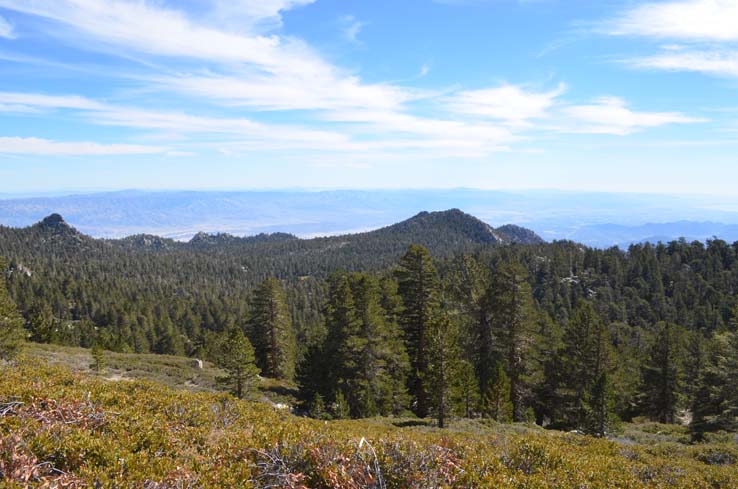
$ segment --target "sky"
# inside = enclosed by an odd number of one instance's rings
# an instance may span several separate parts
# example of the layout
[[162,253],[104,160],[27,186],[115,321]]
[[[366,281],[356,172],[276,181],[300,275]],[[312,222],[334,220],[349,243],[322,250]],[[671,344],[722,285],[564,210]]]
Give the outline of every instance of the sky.
[[417,188],[556,189],[619,192],[737,194],[738,168],[738,0],[615,1],[555,0],[0,0],[0,193],[122,189]]

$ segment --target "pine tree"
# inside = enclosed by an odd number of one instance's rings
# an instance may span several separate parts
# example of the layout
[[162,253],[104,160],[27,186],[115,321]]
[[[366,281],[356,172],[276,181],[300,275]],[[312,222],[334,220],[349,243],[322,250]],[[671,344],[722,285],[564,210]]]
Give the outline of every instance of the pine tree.
[[310,369],[325,376],[316,385],[325,400],[334,401],[345,380],[352,375],[346,371],[348,361],[343,357],[347,352],[346,345],[349,337],[360,329],[359,322],[348,275],[344,272],[336,272],[329,279],[329,290],[324,312],[327,334],[322,346],[315,352],[318,357],[314,365]]
[[97,372],[101,372],[105,368],[106,364],[105,359],[105,354],[103,348],[99,344],[95,344],[91,350],[92,362],[90,366],[93,370]]
[[[25,337],[25,331],[23,327],[23,320],[17,310],[15,303],[11,300],[6,287],[4,277],[0,276],[0,361],[6,361],[12,359],[21,351]],[[0,259],[0,275],[5,271],[5,263]]]
[[426,417],[429,411],[428,386],[426,380],[428,369],[427,337],[429,328],[438,315],[439,305],[439,281],[437,272],[428,250],[420,245],[412,245],[401,259],[396,275],[398,282],[398,292],[404,302],[400,318],[404,333],[406,348],[410,359],[411,371],[408,379],[409,391],[413,397],[415,414],[421,417]]
[[333,416],[336,419],[346,419],[350,418],[350,408],[348,403],[342,391],[339,389],[335,395],[335,399],[332,406]]
[[461,323],[461,331],[468,331],[460,339],[466,360],[462,361],[460,377],[456,385],[460,395],[458,403],[466,417],[471,417],[474,411],[481,408],[484,414],[482,393],[487,391],[490,380],[494,375],[494,368],[497,358],[494,337],[490,323],[487,288],[489,279],[485,270],[474,256],[464,254],[454,260],[443,281],[444,299],[456,313],[456,317]]
[[325,409],[325,405],[324,401],[322,397],[318,392],[313,397],[310,403],[308,413],[309,416],[315,419],[321,419],[325,418],[326,414]]
[[454,381],[454,390],[455,398],[454,402],[457,412],[462,413],[465,418],[472,418],[481,401],[480,396],[479,385],[473,365],[468,360],[460,360],[458,368],[457,377]]
[[531,361],[530,352],[535,339],[537,318],[530,286],[527,281],[528,271],[518,263],[503,263],[495,272],[487,294],[491,318],[490,325],[495,337],[501,356],[505,359],[506,369],[510,382],[510,398],[513,405],[513,418],[515,422],[525,421],[526,403],[529,387],[526,383],[526,376],[529,372]]
[[669,323],[663,322],[657,325],[657,334],[649,353],[649,357],[642,367],[642,374],[641,399],[642,411],[658,422],[665,423],[675,423],[678,398],[681,387],[681,374],[677,359],[681,357],[681,344],[675,326]]
[[328,373],[331,366],[332,362],[325,354],[325,344],[321,343],[310,346],[298,366],[296,373],[296,381],[299,387],[298,395],[303,407],[309,411],[316,398],[320,398],[321,402],[325,405],[326,399],[332,399],[332,393],[335,386],[335,380]]
[[255,356],[253,347],[240,328],[232,328],[224,345],[219,364],[227,372],[227,376],[221,380],[231,388],[236,396],[240,399],[245,395],[258,380],[259,370],[255,363]]
[[275,378],[293,380],[295,372],[296,348],[295,333],[287,305],[284,291],[278,279],[271,278],[262,282],[255,292],[252,302],[252,311],[249,326],[257,357],[257,364],[265,376]]
[[692,408],[693,416],[690,428],[694,440],[702,440],[705,433],[722,430],[729,431],[734,431],[738,429],[738,390],[735,383],[738,376],[738,333],[730,332],[724,332],[715,335],[708,345],[705,364],[700,375],[699,384]]
[[579,425],[584,414],[583,412],[585,395],[589,392],[597,379],[608,369],[609,357],[609,339],[608,332],[603,322],[590,303],[585,301],[580,301],[576,308],[572,317],[567,323],[564,330],[562,351],[558,355],[559,367],[564,374],[563,380],[559,394],[564,397],[563,403],[566,407],[568,412],[567,422],[571,425]]
[[498,422],[510,422],[513,418],[513,406],[510,397],[510,381],[503,367],[502,363],[498,362],[488,388],[486,395],[485,407],[486,411],[485,415],[490,418]]
[[51,309],[48,304],[43,306],[36,306],[31,313],[30,328],[30,340],[39,343],[56,343],[58,338],[55,331],[56,327],[56,322]]
[[458,324],[448,316],[444,314],[431,321],[427,330],[427,352],[428,366],[424,380],[429,388],[431,404],[431,410],[434,414],[440,428],[444,428],[447,417],[451,414],[454,382],[458,378],[461,358]]
[[612,411],[614,402],[612,390],[607,372],[603,370],[595,379],[589,390],[585,395],[583,401],[583,415],[581,425],[581,430],[585,433],[597,437],[604,437],[616,429],[618,421]]
[[349,395],[349,402],[353,414],[361,418],[378,414],[386,415],[395,412],[399,400],[405,397],[405,373],[407,369],[407,357],[400,338],[398,324],[386,322],[386,314],[380,303],[380,285],[376,279],[366,274],[354,273],[349,278],[356,318],[355,322],[349,323],[355,328],[347,332],[340,356],[344,363],[342,367],[343,382]]

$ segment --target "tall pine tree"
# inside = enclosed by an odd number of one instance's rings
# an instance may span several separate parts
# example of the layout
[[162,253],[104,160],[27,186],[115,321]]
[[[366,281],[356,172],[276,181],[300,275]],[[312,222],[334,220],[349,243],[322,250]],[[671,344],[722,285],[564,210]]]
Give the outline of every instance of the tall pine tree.
[[412,245],[401,259],[396,274],[398,281],[398,292],[402,299],[403,307],[400,318],[403,329],[407,351],[410,359],[411,369],[408,383],[410,392],[413,397],[415,415],[426,417],[429,412],[428,384],[426,379],[428,371],[428,354],[427,350],[428,330],[433,322],[437,320],[439,305],[439,281],[437,272],[428,250],[420,245]]
[[510,397],[513,407],[513,419],[518,422],[526,420],[526,401],[529,387],[526,383],[526,375],[528,374],[531,360],[530,354],[537,330],[537,318],[527,271],[520,263],[503,263],[495,271],[488,292],[488,300],[490,315],[490,323],[500,353],[500,357],[504,359],[510,383]]
[[642,412],[658,422],[671,424],[675,422],[679,397],[681,389],[681,374],[679,360],[682,354],[681,339],[676,326],[666,322],[662,322],[657,325],[657,333],[641,372],[641,390],[640,401]]
[[591,304],[586,301],[580,301],[575,310],[573,315],[564,327],[563,346],[558,356],[558,366],[564,373],[558,394],[563,397],[562,402],[566,410],[564,422],[570,426],[576,426],[581,425],[584,415],[584,405],[585,397],[590,391],[595,383],[608,368],[609,358],[609,335],[606,326]]
[[353,416],[364,417],[378,415],[396,414],[405,397],[405,376],[407,368],[407,358],[397,324],[388,322],[386,313],[381,306],[380,284],[376,279],[366,274],[353,273],[349,277],[356,321],[347,322],[349,329],[345,333],[339,356],[343,363],[341,370],[341,384],[345,385],[349,404]]
[[458,323],[446,314],[434,317],[427,327],[427,370],[423,378],[427,383],[430,400],[430,409],[437,419],[439,428],[445,428],[446,420],[451,414],[452,402],[455,394],[454,390],[455,382],[458,378],[461,364],[461,351],[459,341],[460,334]]
[[265,376],[275,378],[293,380],[295,371],[296,351],[295,333],[287,305],[283,288],[277,279],[269,278],[262,282],[255,292],[252,301],[252,307],[249,328],[256,352],[257,364]]

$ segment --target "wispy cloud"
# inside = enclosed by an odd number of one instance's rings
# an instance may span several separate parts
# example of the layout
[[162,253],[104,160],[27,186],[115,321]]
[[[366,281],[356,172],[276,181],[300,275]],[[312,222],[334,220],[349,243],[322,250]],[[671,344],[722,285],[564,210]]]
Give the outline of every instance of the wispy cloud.
[[636,68],[667,70],[672,71],[689,71],[720,76],[738,77],[738,50],[733,51],[703,50],[690,50],[681,52],[665,51],[660,54],[629,59],[626,63]]
[[31,110],[36,111],[40,109],[67,109],[90,110],[102,110],[105,105],[82,96],[70,95],[63,95],[65,96],[30,93],[0,92],[0,104],[8,108],[7,111],[20,110]]
[[685,0],[681,1],[649,2],[635,7],[609,22],[605,27],[611,35],[631,35],[699,41],[738,41],[738,3],[734,0]]
[[341,18],[340,21],[342,25],[342,31],[345,38],[350,42],[355,43],[359,43],[358,35],[366,24],[357,19],[352,15],[346,15]]
[[4,137],[0,137],[0,154],[9,154],[47,156],[102,156],[125,155],[160,154],[167,153],[167,148],[153,146],[122,144],[102,144],[95,142],[63,142],[37,138]]
[[556,89],[546,92],[534,92],[515,85],[505,84],[498,87],[489,88],[480,90],[462,91],[446,99],[447,105],[452,112],[504,121],[508,124],[517,125],[527,124],[530,120],[543,118],[548,116],[548,111],[554,104],[557,98],[565,92],[567,86],[560,84]]
[[13,26],[4,18],[0,15],[0,38],[14,39],[15,37],[13,30]]
[[39,94],[0,92],[0,110],[22,112],[60,109],[77,111],[88,120],[96,124],[165,131],[181,133],[217,134],[240,138],[244,140],[278,140],[287,145],[299,142],[320,145],[341,143],[346,141],[346,137],[337,133],[309,129],[288,125],[270,125],[243,118],[211,117],[198,116],[180,112],[168,112],[109,104],[74,95],[64,96],[54,96]]
[[[635,112],[619,99],[602,99],[590,105],[568,106],[563,99],[567,87],[563,83],[550,90],[533,90],[525,85],[506,84],[471,91],[456,87],[439,93],[418,89],[395,82],[365,81],[360,74],[333,64],[303,40],[283,35],[278,28],[286,10],[308,6],[315,0],[201,0],[194,10],[176,10],[177,3],[119,0],[0,0],[0,7],[47,20],[34,26],[44,35],[73,45],[76,49],[99,50],[141,63],[141,71],[125,80],[126,90],[132,84],[146,99],[126,103],[124,94],[108,101],[74,95],[0,92],[0,111],[22,113],[57,111],[97,126],[113,126],[139,130],[135,135],[147,141],[166,140],[173,146],[165,151],[157,146],[108,145],[40,139],[4,138],[5,147],[27,154],[103,154],[107,151],[142,151],[187,154],[202,148],[235,153],[257,150],[309,149],[331,154],[348,153],[366,158],[414,155],[483,158],[497,151],[506,151],[536,131],[546,131],[542,120],[554,118],[573,131],[625,135],[650,127],[697,121],[678,112]],[[342,18],[346,38],[357,42],[363,23],[352,15]],[[172,104],[183,105],[193,107],[185,111],[172,109]],[[419,76],[427,75],[429,68],[424,65]],[[157,104],[160,93],[167,104]]]
[[635,7],[604,24],[603,29],[609,35],[647,37],[681,42],[687,45],[669,46],[662,46],[661,51],[652,55],[636,57],[626,60],[627,64],[637,68],[656,69],[674,71],[692,71],[706,74],[733,77],[738,75],[738,3],[734,0],[684,0],[682,1],[650,2]]
[[616,97],[602,97],[590,104],[569,106],[564,109],[564,113],[569,119],[567,123],[571,125],[561,130],[567,132],[616,135],[624,136],[640,130],[672,124],[681,124],[707,122],[705,119],[691,117],[677,112],[641,112],[632,110],[628,108],[625,101]]

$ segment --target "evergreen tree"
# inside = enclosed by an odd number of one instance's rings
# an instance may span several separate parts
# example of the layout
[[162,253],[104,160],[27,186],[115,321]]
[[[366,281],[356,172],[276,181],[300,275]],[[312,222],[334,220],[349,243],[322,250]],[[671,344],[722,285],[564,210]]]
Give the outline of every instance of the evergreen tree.
[[463,414],[465,418],[472,418],[481,401],[480,396],[479,385],[473,365],[468,360],[460,360],[458,368],[457,377],[454,382],[454,388],[456,411]]
[[707,359],[700,376],[699,385],[693,406],[693,416],[690,428],[693,438],[700,441],[703,437],[704,433],[721,430],[730,431],[738,430],[738,389],[736,389],[736,379],[738,379],[738,333],[724,332],[714,336],[708,347]]
[[598,437],[604,437],[616,429],[618,422],[617,418],[612,411],[614,401],[612,391],[607,372],[603,370],[595,379],[583,400],[583,416],[581,425],[581,429],[584,433]]
[[328,399],[332,399],[333,390],[335,386],[335,380],[328,374],[333,362],[326,357],[325,350],[325,345],[322,341],[322,343],[310,346],[298,366],[296,374],[296,382],[299,387],[298,396],[304,408],[310,411],[315,401],[318,397],[325,407],[326,397],[330,395]]
[[698,400],[697,392],[699,388],[700,378],[705,366],[705,338],[701,332],[689,332],[687,336],[686,345],[683,352],[683,357],[680,361],[684,375],[684,383],[683,388],[686,401],[688,407],[694,406],[694,402]]
[[609,335],[604,323],[590,303],[585,301],[580,301],[572,317],[567,323],[564,330],[562,351],[558,355],[559,367],[564,374],[559,394],[564,397],[563,403],[566,407],[566,422],[570,425],[580,425],[583,415],[585,395],[592,389],[594,384],[608,368],[609,356]]
[[98,373],[105,369],[106,364],[105,359],[105,354],[103,349],[99,344],[95,344],[91,350],[92,361],[91,368]]
[[427,331],[427,351],[428,367],[423,380],[428,384],[431,403],[431,410],[437,419],[439,428],[444,428],[446,420],[451,413],[454,383],[458,378],[461,359],[458,324],[445,314],[437,317],[429,323]]
[[275,378],[293,380],[295,372],[296,348],[295,334],[287,305],[283,288],[277,279],[272,278],[264,280],[254,293],[250,323],[251,336],[255,347],[257,358],[257,364],[265,376]]
[[517,422],[524,421],[529,387],[525,382],[531,363],[531,348],[535,340],[537,320],[531,289],[527,281],[528,271],[518,263],[504,263],[496,269],[487,294],[491,317],[491,327],[502,356],[506,364],[506,369],[510,382],[510,398],[513,405],[513,419]]
[[357,328],[347,333],[340,357],[345,362],[342,369],[352,411],[356,416],[363,417],[379,414],[386,415],[395,412],[398,403],[405,398],[405,373],[408,368],[408,361],[400,336],[400,332],[396,323],[388,323],[380,302],[380,290],[378,281],[369,275],[356,273],[349,276],[357,321],[351,323]]
[[401,259],[396,274],[398,281],[398,292],[404,302],[400,318],[404,333],[407,351],[410,359],[411,371],[408,380],[409,390],[413,398],[415,415],[426,417],[429,411],[428,386],[426,380],[428,369],[427,334],[431,325],[437,318],[439,306],[439,281],[437,272],[428,250],[420,245],[412,245]]
[[513,418],[513,405],[510,398],[511,389],[510,388],[510,381],[504,369],[502,363],[498,362],[493,376],[490,382],[486,395],[486,400],[485,405],[486,411],[485,415],[498,422],[510,422]]
[[663,322],[657,325],[657,334],[650,350],[649,357],[642,367],[641,403],[643,412],[655,420],[662,423],[675,423],[677,405],[681,387],[681,375],[678,360],[681,356],[681,343],[674,325]]
[[343,382],[352,375],[346,371],[347,361],[344,356],[347,352],[346,346],[349,336],[358,331],[360,327],[348,273],[338,272],[332,275],[329,280],[329,291],[324,313],[325,317],[327,336],[321,348],[316,353],[318,357],[316,365],[307,368],[325,375],[315,386],[326,400],[334,402]]
[[54,343],[58,341],[58,336],[55,331],[56,327],[56,322],[50,306],[47,303],[46,305],[34,307],[31,313],[30,328],[30,340],[39,343]]
[[255,356],[253,347],[240,328],[232,328],[224,345],[219,364],[227,372],[227,376],[221,380],[231,388],[235,395],[240,399],[245,395],[258,380],[259,370],[255,363]]
[[489,314],[487,287],[488,283],[488,276],[478,259],[468,254],[464,254],[454,259],[443,281],[444,295],[444,302],[449,304],[456,314],[456,319],[460,322],[462,331],[469,332],[462,335],[460,339],[466,360],[462,362],[460,375],[457,384],[460,396],[458,403],[466,417],[471,417],[474,410],[480,409],[484,415],[482,392],[487,391],[490,380],[494,375],[494,367],[497,356]]
[[348,403],[342,391],[339,389],[335,395],[335,399],[332,406],[333,416],[336,419],[346,419],[350,418],[350,408]]
[[[25,331],[23,327],[23,320],[18,312],[15,304],[8,294],[5,283],[4,277],[0,277],[0,361],[6,361],[11,359],[17,355],[22,348],[25,337]],[[0,259],[0,273],[3,273],[5,269],[5,263]]]
[[326,415],[325,406],[324,400],[320,394],[316,393],[313,397],[310,403],[308,413],[309,416],[315,419],[324,419]]

